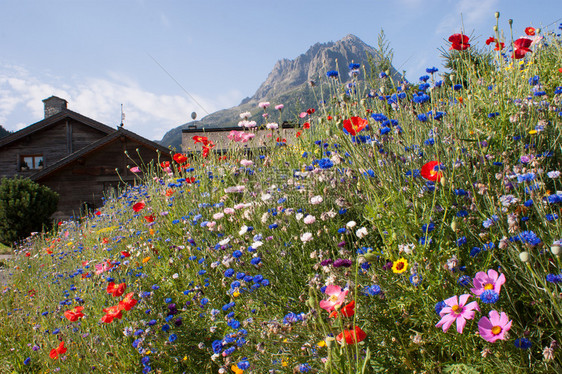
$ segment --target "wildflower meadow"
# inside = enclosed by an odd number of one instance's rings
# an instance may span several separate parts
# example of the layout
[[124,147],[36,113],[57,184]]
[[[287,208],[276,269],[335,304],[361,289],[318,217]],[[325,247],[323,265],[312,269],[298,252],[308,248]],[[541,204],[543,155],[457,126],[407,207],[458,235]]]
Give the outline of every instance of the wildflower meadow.
[[[562,154],[562,38],[529,27],[521,38],[506,37],[497,28],[486,42],[460,32],[450,36],[442,51],[448,64],[441,68],[429,67],[419,81],[391,80],[387,73],[354,64],[326,72],[315,84],[318,106],[304,111],[296,118],[283,118],[283,103],[260,103],[264,123],[251,124],[241,115],[240,131],[230,133],[231,145],[226,153],[214,152],[214,144],[204,136],[192,139],[203,151],[186,154],[172,152],[174,161],[129,165],[137,176],[136,184],[105,198],[103,207],[79,219],[60,222],[52,232],[36,234],[18,245],[13,259],[6,262],[0,300],[0,373],[380,373],[562,373],[562,313],[561,226],[562,188],[560,180]],[[297,120],[299,129],[293,142],[279,137],[281,120]],[[257,131],[268,133],[268,144],[248,150]]]

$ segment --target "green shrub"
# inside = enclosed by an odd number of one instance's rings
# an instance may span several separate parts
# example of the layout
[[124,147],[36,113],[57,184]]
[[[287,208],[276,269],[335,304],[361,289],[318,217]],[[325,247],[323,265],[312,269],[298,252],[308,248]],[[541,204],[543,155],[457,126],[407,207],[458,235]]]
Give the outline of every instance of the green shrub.
[[59,197],[57,193],[45,186],[42,186],[28,179],[16,178],[2,178],[0,185],[0,242],[8,244],[24,237],[35,231],[41,231],[45,226],[49,225],[49,218],[56,210]]

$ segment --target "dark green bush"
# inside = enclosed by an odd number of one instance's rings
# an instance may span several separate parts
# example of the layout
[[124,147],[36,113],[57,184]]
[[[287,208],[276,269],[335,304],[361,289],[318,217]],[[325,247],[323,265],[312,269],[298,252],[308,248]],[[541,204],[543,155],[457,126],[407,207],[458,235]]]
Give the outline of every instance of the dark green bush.
[[31,232],[40,231],[46,226],[50,224],[49,218],[56,210],[59,198],[58,194],[47,187],[38,184],[29,179],[15,178],[2,178],[0,185],[0,243],[9,244],[17,240],[28,236]]

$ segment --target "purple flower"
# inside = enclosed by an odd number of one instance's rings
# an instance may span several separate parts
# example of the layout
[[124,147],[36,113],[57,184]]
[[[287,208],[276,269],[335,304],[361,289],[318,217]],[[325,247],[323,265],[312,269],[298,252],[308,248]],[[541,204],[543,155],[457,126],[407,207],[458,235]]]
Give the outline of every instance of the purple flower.
[[337,268],[342,267],[349,267],[352,265],[352,261],[348,259],[338,259],[334,261],[333,266]]

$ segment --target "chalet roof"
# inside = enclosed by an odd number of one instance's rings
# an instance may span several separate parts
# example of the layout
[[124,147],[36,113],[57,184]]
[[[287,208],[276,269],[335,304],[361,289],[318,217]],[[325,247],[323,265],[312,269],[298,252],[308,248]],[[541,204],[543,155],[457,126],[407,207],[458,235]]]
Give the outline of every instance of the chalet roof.
[[18,131],[0,139],[0,147],[4,146],[50,126],[66,118],[70,118],[107,134],[111,134],[117,131],[115,128],[110,127],[92,119],[73,111],[64,108],[62,111],[49,117],[28,126]]
[[123,136],[144,145],[149,148],[154,149],[155,151],[159,150],[164,155],[169,155],[171,150],[123,128],[119,128],[118,130],[114,130],[112,133],[85,147],[71,154],[51,165],[43,169],[36,173],[32,174],[29,178],[35,181],[42,179],[51,174],[57,171],[76,160],[106,146],[116,140]]

